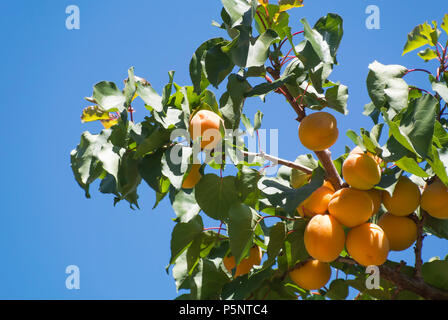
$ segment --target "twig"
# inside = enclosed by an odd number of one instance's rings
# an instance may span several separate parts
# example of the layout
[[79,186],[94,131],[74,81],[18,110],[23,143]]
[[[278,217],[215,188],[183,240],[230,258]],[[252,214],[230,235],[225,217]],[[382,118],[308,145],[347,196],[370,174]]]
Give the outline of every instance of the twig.
[[299,170],[307,174],[311,174],[314,172],[310,168],[306,167],[294,162],[287,160],[281,159],[265,153],[262,151],[258,153],[254,153],[242,150],[240,150],[244,156],[251,157],[260,157],[268,161],[270,161],[274,163],[284,165],[291,168]]

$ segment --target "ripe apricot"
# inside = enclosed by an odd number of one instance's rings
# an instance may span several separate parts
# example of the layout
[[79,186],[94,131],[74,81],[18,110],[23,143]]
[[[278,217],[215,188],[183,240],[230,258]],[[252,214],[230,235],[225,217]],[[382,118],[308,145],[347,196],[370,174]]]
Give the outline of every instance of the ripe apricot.
[[330,148],[336,141],[339,134],[335,117],[329,113],[325,112],[317,112],[307,116],[301,121],[298,132],[301,143],[307,148],[314,151],[320,151]]
[[374,204],[370,195],[365,191],[349,188],[343,188],[334,193],[329,203],[328,208],[330,215],[337,219],[341,224],[347,227],[354,227],[366,222],[373,214]]
[[366,153],[353,153],[347,157],[343,164],[342,171],[343,177],[345,180],[351,187],[362,190],[367,190],[372,189],[375,185],[379,183],[381,178],[381,172],[380,168],[378,164],[372,156]]
[[442,181],[438,179],[431,184],[426,186],[421,198],[421,208],[428,212],[428,214],[435,218],[442,219],[448,219],[448,188],[441,182]]
[[419,206],[421,197],[419,187],[410,180],[409,178],[402,176],[398,181],[393,192],[392,197],[387,191],[383,192],[383,202],[388,212],[394,215],[399,216],[406,216],[410,214],[416,210]]
[[390,247],[388,239],[383,229],[378,225],[371,223],[365,223],[350,230],[347,235],[346,248],[351,257],[360,264],[364,266],[375,265],[380,265],[386,262]]
[[335,192],[335,191],[334,187],[330,181],[326,180],[325,180],[323,184],[323,187],[326,187],[330,189],[334,192]]
[[340,223],[335,218],[327,214],[325,215],[315,215],[309,222],[305,230],[304,237],[304,241],[307,252],[315,259],[324,262],[330,262],[336,259],[344,248],[345,238],[345,233]]
[[192,117],[190,121],[189,132],[192,139],[195,140],[199,137],[201,137],[201,149],[212,149],[216,147],[221,140],[221,134],[219,130],[220,124],[224,126],[222,118],[214,112],[207,110],[200,110]]
[[300,287],[306,290],[316,290],[324,286],[329,280],[331,276],[331,268],[328,263],[317,260],[310,260],[303,265],[290,271],[289,274],[290,278]]
[[201,164],[193,164],[185,179],[184,179],[182,184],[182,188],[189,189],[190,189],[194,188],[201,178],[201,175],[199,171]]
[[379,210],[382,202],[382,191],[377,189],[372,189],[365,191],[368,193],[372,200],[374,205],[373,214],[373,215],[377,213],[378,213]]
[[297,212],[303,217],[305,216],[310,218],[317,214],[323,214],[327,212],[329,202],[334,192],[330,189],[326,187],[322,186],[317,189],[297,207]]
[[[260,265],[262,257],[262,252],[260,247],[255,245],[250,250],[249,256],[241,260],[240,264],[236,268],[235,274],[235,278],[239,276],[244,275],[250,272],[250,271],[254,265]],[[223,262],[224,265],[230,273],[234,267],[235,269],[235,260],[234,256],[231,255],[224,257]]]
[[[361,149],[362,148],[358,146],[351,150],[351,153],[350,151],[349,155],[356,154],[362,154],[366,153]],[[367,152],[367,154],[374,158],[375,161],[379,164],[381,164],[382,160],[381,158],[369,152]]]
[[400,217],[387,213],[382,216],[379,221],[378,224],[384,231],[389,241],[390,249],[396,251],[400,251],[404,250],[408,248],[416,241],[417,237],[417,226],[413,220],[407,217]]

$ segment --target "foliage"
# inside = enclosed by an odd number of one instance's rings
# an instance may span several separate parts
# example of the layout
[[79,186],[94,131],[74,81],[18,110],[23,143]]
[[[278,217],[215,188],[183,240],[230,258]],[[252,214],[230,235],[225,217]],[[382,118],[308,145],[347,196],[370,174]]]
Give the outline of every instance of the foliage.
[[[86,99],[96,105],[83,110],[83,122],[99,120],[114,121],[98,134],[83,132],[79,146],[71,152],[71,165],[75,179],[90,198],[90,184],[100,179],[100,192],[114,195],[114,205],[125,199],[132,208],[138,208],[138,189],[143,181],[157,194],[154,209],[167,195],[176,215],[171,242],[171,257],[169,264],[178,289],[187,290],[180,299],[317,299],[314,295],[296,285],[288,276],[289,269],[310,258],[304,246],[303,235],[308,219],[297,216],[296,207],[321,185],[329,173],[328,168],[310,154],[299,156],[294,163],[312,171],[309,182],[296,189],[290,185],[291,168],[283,166],[276,177],[269,177],[255,167],[264,165],[264,153],[258,153],[254,159],[237,157],[238,152],[249,152],[237,135],[223,133],[222,152],[213,151],[201,167],[202,178],[193,190],[182,189],[182,182],[188,174],[195,155],[195,144],[191,144],[188,138],[173,137],[177,129],[188,129],[190,117],[200,109],[211,110],[223,118],[225,129],[238,129],[243,124],[248,134],[253,135],[262,125],[262,113],[258,111],[253,122],[244,113],[245,99],[279,92],[302,110],[321,110],[325,108],[347,115],[348,87],[328,79],[337,63],[336,55],[343,35],[343,19],[331,12],[311,26],[306,19],[301,19],[302,31],[294,32],[289,25],[289,9],[303,6],[302,1],[280,1],[276,4],[253,0],[222,0],[221,23],[213,23],[227,35],[203,42],[194,53],[189,66],[192,85],[182,86],[174,82],[174,72],[169,72],[169,80],[160,95],[147,81],[134,75],[134,69],[130,68],[123,90],[110,82],[100,82],[94,86],[92,97]],[[437,176],[448,186],[448,124],[445,115],[448,99],[447,47],[440,44],[441,32],[434,21],[417,26],[408,36],[403,54],[427,45],[418,55],[425,61],[439,59],[441,63],[436,75],[428,76],[433,93],[410,85],[403,79],[407,73],[420,70],[397,65],[385,65],[376,61],[370,64],[366,84],[371,101],[363,110],[374,122],[373,129],[348,130],[347,134],[356,145],[382,159],[382,179],[375,188],[392,192],[399,177],[406,174],[423,185]],[[396,283],[384,280],[379,290],[369,290],[364,287],[365,271],[362,267],[335,261],[331,266],[356,279],[337,279],[320,291],[320,298],[345,299],[348,295],[348,286],[357,289],[363,299],[391,298],[391,293],[399,288]],[[252,245],[258,245],[266,252],[263,264],[253,268],[249,274],[235,278],[223,265],[223,258],[231,252],[238,263],[247,257]],[[446,260],[426,262],[422,269],[424,282],[447,291]],[[425,220],[424,231],[448,240],[448,226],[446,222],[429,217]],[[133,121],[131,104],[137,95],[144,102],[148,115],[140,124]],[[202,214],[222,224],[220,228],[204,228]],[[227,166],[236,167],[236,175],[221,176]],[[345,154],[333,162],[339,174]],[[218,86],[227,89],[218,99],[213,91]],[[263,221],[269,217],[281,220],[269,227]],[[448,14],[440,26],[448,33]],[[180,162],[172,161],[173,153],[182,158]],[[262,79],[263,83],[253,84],[255,79]],[[220,170],[219,176],[212,170]]]

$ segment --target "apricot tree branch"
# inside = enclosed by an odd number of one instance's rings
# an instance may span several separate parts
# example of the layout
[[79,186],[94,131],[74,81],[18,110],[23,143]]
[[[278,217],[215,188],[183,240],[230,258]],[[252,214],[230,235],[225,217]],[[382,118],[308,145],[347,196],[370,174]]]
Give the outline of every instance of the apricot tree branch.
[[[342,189],[343,185],[343,181],[338,172],[331,158],[331,153],[328,149],[323,151],[316,151],[315,154],[319,159],[326,172],[326,177],[330,182],[336,190]],[[287,100],[296,112],[298,116],[297,120],[300,122],[306,115],[304,110],[304,106],[298,103],[296,99],[292,96],[286,86],[282,86],[284,87],[280,87],[281,93],[285,96]],[[273,78],[277,80],[280,76],[278,71],[268,67],[267,71]]]
[[262,151],[258,153],[254,153],[246,151],[241,151],[244,156],[251,157],[260,157],[275,164],[279,164],[284,165],[293,169],[296,169],[303,172],[308,174],[312,174],[313,170],[309,168],[288,160],[281,159],[265,153]]
[[[380,276],[389,281],[393,283],[402,290],[408,290],[413,292],[417,294],[426,299],[437,300],[448,300],[448,292],[441,290],[426,283],[421,278],[409,277],[402,273],[398,270],[391,267],[382,264],[379,268],[380,272]],[[335,261],[351,265],[357,265],[356,261],[352,259],[344,257],[340,257]]]
[[424,222],[426,218],[426,214],[424,210],[421,210],[421,216],[420,220],[416,214],[413,214],[409,217],[416,223],[417,227],[417,238],[414,249],[415,255],[415,276],[420,279],[422,279],[422,264],[423,266],[422,254],[423,240],[425,236],[423,230]]

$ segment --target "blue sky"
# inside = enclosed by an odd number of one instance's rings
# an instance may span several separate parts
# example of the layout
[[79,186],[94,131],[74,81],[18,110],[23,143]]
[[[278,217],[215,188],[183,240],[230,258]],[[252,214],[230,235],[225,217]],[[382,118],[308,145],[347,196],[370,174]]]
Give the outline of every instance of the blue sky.
[[[88,200],[74,180],[69,164],[69,153],[78,143],[81,132],[88,130],[94,133],[101,131],[100,124],[82,124],[79,119],[82,108],[89,105],[82,98],[91,95],[93,85],[102,80],[109,80],[121,85],[129,67],[134,65],[136,74],[149,80],[159,92],[168,79],[167,71],[176,70],[175,81],[182,85],[190,84],[188,65],[194,51],[204,41],[212,37],[227,36],[211,24],[212,20],[220,21],[221,4],[219,0],[169,1],[139,0],[86,0],[60,1],[49,0],[29,1],[0,1],[0,30],[2,71],[0,75],[1,110],[4,118],[0,130],[2,145],[0,164],[2,169],[0,229],[0,299],[172,299],[177,295],[172,277],[164,272],[169,259],[169,244],[174,214],[167,200],[153,211],[154,195],[143,183],[140,189],[140,211],[131,211],[125,202],[113,207],[113,199],[98,193],[92,185],[92,199]],[[368,64],[376,60],[385,64],[401,64],[408,67],[435,67],[433,63],[426,65],[413,53],[400,57],[407,34],[414,26],[427,20],[440,20],[448,8],[444,0],[431,1],[431,5],[417,1],[337,1],[305,1],[305,7],[291,11],[292,26],[298,31],[301,27],[299,20],[304,16],[312,24],[328,12],[339,13],[344,19],[345,34],[338,55],[339,64],[330,78],[349,86],[349,116],[336,115],[342,135],[331,151],[336,155],[343,153],[345,145],[353,146],[344,133],[347,129],[372,128],[370,119],[361,115],[364,106],[369,100],[365,86]],[[264,105],[257,97],[247,102],[246,113],[251,116],[259,109],[264,113],[263,128],[279,128],[279,154],[288,160],[308,152],[299,144],[293,110],[277,95],[270,95]],[[425,260],[433,256],[444,256],[448,250],[448,243],[429,237],[425,241],[423,254]],[[65,8],[73,3],[81,9],[81,29],[69,31],[65,27]],[[365,26],[365,8],[372,3],[381,9],[381,30],[368,30]],[[65,289],[65,268],[72,264],[79,266],[81,273],[81,290]],[[405,80],[427,89],[424,74],[410,74]],[[413,262],[412,249],[401,254],[394,253],[389,257]],[[144,108],[137,106],[136,120],[141,120],[145,114]]]

